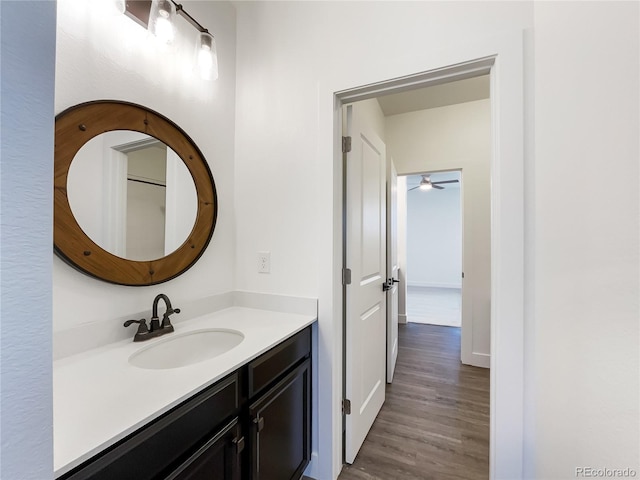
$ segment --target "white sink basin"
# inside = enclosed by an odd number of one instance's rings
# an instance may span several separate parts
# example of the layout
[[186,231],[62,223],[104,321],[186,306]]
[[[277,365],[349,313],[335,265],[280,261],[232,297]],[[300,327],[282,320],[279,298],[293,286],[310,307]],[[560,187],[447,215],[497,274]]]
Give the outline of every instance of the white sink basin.
[[129,357],[129,363],[134,366],[146,369],[170,369],[182,367],[208,360],[227,352],[241,343],[244,339],[244,335],[239,331],[227,329],[205,329],[179,334],[170,334],[169,338],[138,350]]

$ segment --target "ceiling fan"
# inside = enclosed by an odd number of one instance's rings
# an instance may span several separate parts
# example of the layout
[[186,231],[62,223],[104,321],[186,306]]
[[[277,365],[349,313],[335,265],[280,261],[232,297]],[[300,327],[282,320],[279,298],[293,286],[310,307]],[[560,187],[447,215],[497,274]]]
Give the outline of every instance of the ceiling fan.
[[446,188],[439,185],[443,184],[457,183],[460,181],[456,179],[454,180],[450,180],[434,182],[430,181],[430,175],[423,175],[419,185],[408,190],[409,191],[419,188],[422,190],[436,189],[440,190]]

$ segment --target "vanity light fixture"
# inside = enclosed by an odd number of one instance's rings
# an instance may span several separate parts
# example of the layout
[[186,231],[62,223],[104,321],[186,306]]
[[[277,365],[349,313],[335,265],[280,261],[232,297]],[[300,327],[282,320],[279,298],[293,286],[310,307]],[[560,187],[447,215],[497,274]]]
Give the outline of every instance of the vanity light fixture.
[[216,46],[214,37],[209,32],[199,32],[197,36],[195,59],[196,68],[199,72],[201,77],[206,80],[215,80],[218,76],[218,70]]
[[172,44],[174,37],[174,25],[176,13],[176,5],[170,0],[152,0],[149,13],[148,28],[149,32],[157,38],[162,44]]
[[[124,13],[145,28],[163,43],[168,44],[172,43],[175,35],[175,16],[179,15],[186,19],[198,32],[196,39],[194,62],[195,68],[204,80],[215,80],[218,76],[217,50],[215,40],[212,34],[184,9],[182,5],[177,3],[173,0],[127,0]],[[117,0],[115,4],[121,4],[123,0]]]

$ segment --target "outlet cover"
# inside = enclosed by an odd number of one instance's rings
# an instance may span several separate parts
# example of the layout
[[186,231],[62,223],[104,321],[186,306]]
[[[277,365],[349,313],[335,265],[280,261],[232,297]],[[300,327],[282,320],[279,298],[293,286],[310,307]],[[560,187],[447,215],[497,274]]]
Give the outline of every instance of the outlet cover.
[[258,273],[270,273],[270,252],[258,252]]

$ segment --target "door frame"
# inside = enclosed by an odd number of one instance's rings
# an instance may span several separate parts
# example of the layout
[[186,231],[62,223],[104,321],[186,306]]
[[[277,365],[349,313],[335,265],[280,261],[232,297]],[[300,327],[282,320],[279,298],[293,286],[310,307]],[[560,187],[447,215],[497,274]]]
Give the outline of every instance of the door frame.
[[[387,153],[386,178],[386,225],[387,229],[386,234],[387,239],[386,250],[387,256],[386,260],[387,276],[392,282],[387,290],[386,335],[387,344],[386,357],[386,380],[388,385],[392,383],[396,365],[399,345],[398,340],[400,281],[398,239],[398,174],[392,156]],[[393,276],[394,263],[397,275]],[[394,333],[395,339],[390,335]],[[393,325],[395,319],[395,330]]]
[[[341,141],[342,123],[341,108],[343,104],[416,88],[440,84],[484,74],[490,74],[492,139],[491,178],[491,255],[491,298],[490,427],[490,479],[523,478],[524,422],[524,96],[523,31],[494,37],[455,49],[444,50],[422,73],[400,76],[390,80],[361,82],[359,87],[333,88],[329,85],[320,86],[319,95],[332,94],[332,112],[321,109],[319,120],[321,138],[323,138],[322,122],[331,121],[332,181],[328,178],[320,179],[333,184],[331,229],[326,233],[332,238],[325,254],[334,260],[330,268],[321,270],[319,315],[336,318],[324,335],[335,345],[328,353],[332,365],[318,374],[332,386],[328,406],[320,398],[319,414],[331,416],[329,431],[319,431],[319,452],[331,454],[333,478],[339,473],[341,466],[340,430],[341,422],[340,402],[344,360],[341,347],[343,335],[341,315],[342,293],[341,270],[343,226],[342,221],[342,162]],[[330,437],[335,443],[331,446],[324,443]],[[330,282],[323,287],[322,280],[329,278]]]

